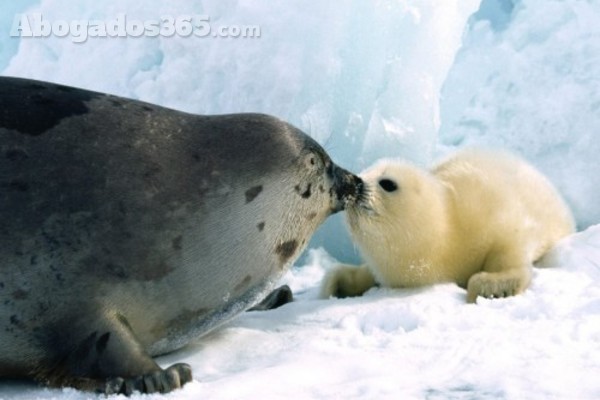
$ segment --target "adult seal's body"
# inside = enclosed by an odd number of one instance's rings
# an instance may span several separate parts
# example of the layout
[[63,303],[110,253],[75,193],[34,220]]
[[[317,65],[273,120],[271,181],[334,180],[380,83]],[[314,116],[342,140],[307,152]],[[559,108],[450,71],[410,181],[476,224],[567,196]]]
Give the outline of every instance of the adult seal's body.
[[360,179],[336,166],[318,144],[293,126],[269,116],[253,114],[197,116],[118,97],[53,84],[14,78],[0,78],[0,351],[0,377],[31,377],[49,385],[111,392],[168,391],[192,379],[188,365],[178,364],[163,370],[150,358],[178,348],[260,301],[304,247],[315,229],[332,213],[340,210],[360,189]]

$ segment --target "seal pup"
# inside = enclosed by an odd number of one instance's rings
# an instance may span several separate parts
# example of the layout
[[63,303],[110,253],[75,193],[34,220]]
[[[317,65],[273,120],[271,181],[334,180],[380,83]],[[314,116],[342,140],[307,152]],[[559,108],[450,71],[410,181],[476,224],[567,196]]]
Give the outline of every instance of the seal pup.
[[137,101],[56,84],[2,76],[0,80],[0,324],[0,377],[28,377],[54,387],[65,386],[108,393],[167,392],[192,380],[190,366],[181,363],[162,370],[151,357],[176,350],[260,301],[307,244],[311,235],[327,216],[340,210],[360,192],[361,180],[334,164],[324,150],[305,133],[274,117],[256,114],[209,116],[193,115]]
[[459,152],[430,171],[423,170],[405,162],[383,160],[360,175],[365,182],[365,194],[347,209],[347,221],[353,238],[361,250],[367,264],[358,268],[346,265],[334,269],[327,274],[322,283],[321,296],[326,298],[332,295],[339,297],[360,295],[378,283],[390,287],[414,287],[443,282],[454,282],[467,289],[467,299],[471,304],[478,297],[504,297],[518,294],[525,290],[531,281],[531,266],[560,239],[574,232],[575,226],[571,212],[551,183],[539,172],[522,160],[506,152],[472,149]]

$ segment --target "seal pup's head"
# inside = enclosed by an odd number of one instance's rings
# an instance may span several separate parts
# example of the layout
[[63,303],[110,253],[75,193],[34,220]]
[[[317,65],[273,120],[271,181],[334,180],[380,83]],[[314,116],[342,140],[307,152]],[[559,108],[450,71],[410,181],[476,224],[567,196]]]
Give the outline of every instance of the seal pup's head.
[[384,245],[388,254],[400,243],[416,243],[420,241],[420,237],[431,232],[432,227],[444,220],[443,187],[431,173],[404,161],[386,159],[378,162],[359,175],[363,182],[364,188],[356,200],[347,207],[347,221],[353,237],[365,255],[375,252]]

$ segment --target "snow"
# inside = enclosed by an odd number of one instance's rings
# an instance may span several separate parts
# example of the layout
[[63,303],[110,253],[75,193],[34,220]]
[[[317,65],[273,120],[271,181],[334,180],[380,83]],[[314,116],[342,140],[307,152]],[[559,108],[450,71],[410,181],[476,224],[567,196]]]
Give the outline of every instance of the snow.
[[581,229],[600,221],[600,159],[600,151],[598,110],[600,106],[600,26],[597,22],[600,18],[600,3],[593,1],[515,0],[513,7],[505,6],[512,1],[500,0],[484,0],[485,10],[471,19],[464,41],[464,47],[459,51],[442,89],[440,143],[449,147],[475,145],[509,148],[521,154],[530,160],[554,182],[571,206]]
[[[595,1],[567,0],[343,0],[332,2],[237,0],[208,1],[194,0],[104,0],[17,0],[0,6],[0,70],[2,74],[48,80],[126,96],[196,113],[267,112],[295,124],[319,141],[339,165],[358,172],[381,157],[402,157],[423,165],[464,145],[509,148],[521,154],[551,178],[573,208],[581,232],[566,239],[541,262],[548,268],[536,269],[532,286],[523,295],[501,300],[481,300],[475,305],[465,305],[465,292],[451,283],[413,290],[372,289],[361,298],[318,300],[318,284],[325,271],[339,262],[359,262],[339,215],[331,219],[314,237],[310,250],[285,277],[297,300],[275,311],[246,313],[183,350],[159,360],[162,365],[185,361],[193,366],[195,381],[170,395],[133,396],[146,399],[334,398],[363,399],[600,399],[600,195],[600,117],[600,4]],[[261,38],[90,38],[83,44],[64,38],[12,38],[8,36],[16,12],[41,12],[48,20],[110,19],[121,13],[143,20],[165,15],[208,14],[212,25],[260,25]],[[44,389],[27,382],[1,382],[0,399],[75,399],[103,398],[69,389]]]
[[[536,268],[531,287],[522,295],[505,299],[488,300],[479,299],[477,304],[466,304],[466,292],[451,283],[409,290],[379,288],[370,290],[361,298],[318,300],[318,285],[325,271],[337,262],[322,249],[311,249],[306,265],[293,268],[284,278],[296,295],[296,300],[278,309],[264,312],[248,312],[181,351],[158,360],[164,367],[176,362],[187,362],[193,367],[195,380],[181,390],[165,395],[134,395],[132,399],[286,399],[503,399],[598,399],[600,393],[600,224],[565,239],[543,260],[543,268]],[[0,387],[0,398],[21,399],[58,399],[77,400],[101,398],[69,389],[41,389],[25,383]]]

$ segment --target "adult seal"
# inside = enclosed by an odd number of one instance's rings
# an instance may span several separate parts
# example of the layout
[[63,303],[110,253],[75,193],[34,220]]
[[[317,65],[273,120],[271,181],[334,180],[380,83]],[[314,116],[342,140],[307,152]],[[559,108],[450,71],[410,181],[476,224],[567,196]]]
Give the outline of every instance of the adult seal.
[[190,366],[180,363],[162,370],[151,357],[173,351],[259,302],[306,245],[314,230],[331,214],[343,209],[361,191],[361,179],[336,166],[316,142],[293,126],[273,117],[251,113],[201,117],[133,100],[45,82],[5,77],[0,78],[0,343],[0,377],[29,377],[51,386],[66,386],[109,393],[167,392],[191,380]]

